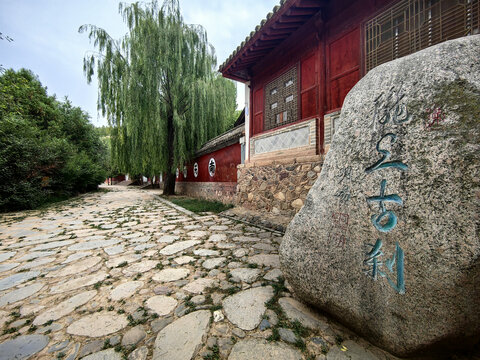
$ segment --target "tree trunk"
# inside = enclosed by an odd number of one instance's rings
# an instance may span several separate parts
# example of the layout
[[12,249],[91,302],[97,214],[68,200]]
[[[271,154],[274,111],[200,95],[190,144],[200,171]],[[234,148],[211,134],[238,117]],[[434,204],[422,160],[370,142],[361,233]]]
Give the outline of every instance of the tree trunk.
[[174,195],[175,193],[175,185],[176,175],[174,174],[167,173],[165,178],[164,181],[164,185],[163,194],[168,196],[170,195]]
[[172,173],[173,169],[174,157],[174,131],[173,118],[173,114],[167,117],[167,135],[168,133],[167,140],[168,144],[167,145],[167,171],[166,176],[164,180],[164,185],[163,194],[168,196],[175,194],[175,183],[176,177],[175,173]]

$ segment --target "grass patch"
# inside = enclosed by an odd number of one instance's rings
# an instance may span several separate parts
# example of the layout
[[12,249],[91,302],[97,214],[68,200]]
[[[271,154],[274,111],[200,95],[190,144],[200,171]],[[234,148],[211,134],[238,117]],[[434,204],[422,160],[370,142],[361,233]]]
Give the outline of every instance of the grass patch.
[[219,213],[228,209],[232,208],[234,206],[231,204],[224,204],[220,202],[216,201],[211,201],[202,199],[198,199],[185,197],[179,197],[175,196],[166,198],[173,203],[195,213],[201,213],[206,212]]
[[74,200],[79,197],[77,196],[71,196],[64,194],[57,194],[51,196],[47,198],[40,204],[36,207],[35,206],[34,210],[46,210],[51,208],[52,207],[56,206],[67,205],[68,201],[70,200]]
[[212,313],[215,311],[222,309],[223,307],[223,306],[219,304],[217,305],[213,305],[209,307],[211,308],[209,308]]
[[296,320],[292,322],[292,331],[297,335],[301,337],[308,337],[310,334],[310,330],[304,326],[297,320]]
[[220,360],[219,348],[218,345],[213,345],[213,347],[209,348],[212,352],[212,354],[207,354],[209,355],[203,356],[203,358],[205,360]]
[[280,340],[280,336],[279,333],[278,328],[274,327],[273,329],[272,327],[272,335],[269,336],[266,340],[270,342],[274,341],[278,341]]
[[37,326],[33,325],[32,324],[28,330],[28,333],[31,333],[37,330]]
[[240,292],[240,288],[234,286],[229,288],[225,291],[228,295],[232,295],[238,292],[239,290]]
[[305,343],[301,338],[297,338],[297,340],[294,345],[298,348],[303,352],[305,352],[306,348],[306,344]]
[[8,328],[3,330],[3,335],[7,334],[11,334],[16,332],[18,330],[15,328]]
[[274,296],[265,303],[266,307],[276,313],[278,318],[278,323],[272,327],[272,335],[267,338],[268,341],[278,341],[280,338],[278,331],[279,328],[288,328],[292,330],[297,337],[297,341],[293,344],[303,352],[306,352],[306,345],[304,339],[311,335],[311,330],[302,325],[298,320],[290,321],[279,304],[278,301],[284,291],[288,291],[284,283],[285,279],[281,277],[278,278],[278,283],[273,282],[267,285],[273,286]]

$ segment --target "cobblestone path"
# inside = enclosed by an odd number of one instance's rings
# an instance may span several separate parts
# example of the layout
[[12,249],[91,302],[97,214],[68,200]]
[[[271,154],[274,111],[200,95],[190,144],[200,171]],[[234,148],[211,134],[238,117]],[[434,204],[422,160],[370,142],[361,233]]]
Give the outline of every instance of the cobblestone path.
[[3,215],[0,226],[0,359],[123,359],[275,359],[394,359],[388,355],[357,338],[341,327],[314,313],[293,298],[282,278],[277,250],[281,237],[277,234],[215,215],[193,215],[160,199],[155,192],[109,186],[110,191],[86,195],[62,205],[40,211]]

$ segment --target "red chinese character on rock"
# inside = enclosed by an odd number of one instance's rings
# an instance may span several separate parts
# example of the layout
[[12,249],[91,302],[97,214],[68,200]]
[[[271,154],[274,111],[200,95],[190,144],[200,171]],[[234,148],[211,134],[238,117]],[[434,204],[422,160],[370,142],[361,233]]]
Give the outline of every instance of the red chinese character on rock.
[[330,241],[334,243],[339,247],[344,247],[348,240],[347,235],[348,229],[349,215],[344,213],[338,212],[332,212],[332,225],[329,234]]
[[425,122],[425,129],[430,130],[435,125],[437,125],[445,120],[445,116],[441,108],[435,108],[431,109],[426,109],[429,114],[428,118]]

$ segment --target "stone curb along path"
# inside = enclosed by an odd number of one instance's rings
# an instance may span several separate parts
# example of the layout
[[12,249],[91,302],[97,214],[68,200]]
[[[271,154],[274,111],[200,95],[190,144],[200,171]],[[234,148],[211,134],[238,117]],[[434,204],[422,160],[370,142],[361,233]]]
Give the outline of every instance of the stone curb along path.
[[3,215],[0,220],[0,359],[135,359],[336,359],[395,359],[327,319],[313,312],[293,298],[279,268],[278,248],[281,238],[275,233],[210,214],[196,215],[180,211],[166,200],[159,200],[155,191],[144,191],[122,187],[108,187],[108,191],[84,195],[65,204],[40,212],[14,213]]

